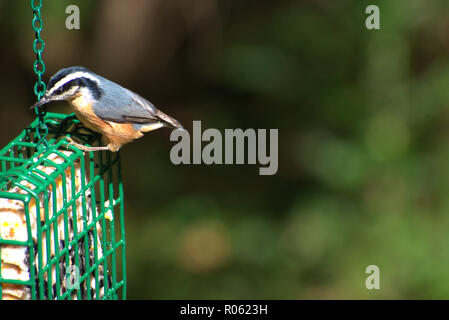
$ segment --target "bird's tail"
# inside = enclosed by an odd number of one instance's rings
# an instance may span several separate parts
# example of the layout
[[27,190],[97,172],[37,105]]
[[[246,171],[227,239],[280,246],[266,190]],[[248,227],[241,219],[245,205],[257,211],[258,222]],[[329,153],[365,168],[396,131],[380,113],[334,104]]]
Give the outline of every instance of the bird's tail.
[[183,129],[183,126],[175,119],[167,115],[161,111],[159,110],[156,111],[156,116],[167,126],[176,129]]

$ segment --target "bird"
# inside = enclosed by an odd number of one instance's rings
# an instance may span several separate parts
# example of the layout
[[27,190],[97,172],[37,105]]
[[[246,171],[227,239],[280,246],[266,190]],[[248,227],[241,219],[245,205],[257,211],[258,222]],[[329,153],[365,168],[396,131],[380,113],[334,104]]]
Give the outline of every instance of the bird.
[[115,153],[124,145],[143,136],[146,133],[164,127],[184,130],[179,122],[161,111],[150,102],[136,93],[118,84],[92,72],[88,68],[80,66],[72,66],[57,71],[49,80],[46,91],[42,96],[31,108],[39,108],[50,102],[57,101],[67,101],[71,106],[76,116],[85,127],[101,134],[104,146],[86,146],[75,142],[68,136],[69,145],[73,145],[84,151],[97,151],[108,150]]

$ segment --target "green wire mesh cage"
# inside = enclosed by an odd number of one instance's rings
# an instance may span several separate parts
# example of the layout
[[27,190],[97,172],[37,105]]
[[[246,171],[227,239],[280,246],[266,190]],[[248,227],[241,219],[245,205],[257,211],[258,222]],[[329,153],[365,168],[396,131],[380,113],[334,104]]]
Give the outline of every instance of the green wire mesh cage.
[[120,174],[120,162],[119,153],[103,152],[84,153],[73,146],[68,146],[65,137],[70,136],[87,145],[98,145],[101,137],[79,125],[79,121],[72,115],[48,113],[43,120],[48,131],[46,148],[40,145],[38,118],[15,139],[0,151],[0,299],[126,299],[125,240],[123,190]]

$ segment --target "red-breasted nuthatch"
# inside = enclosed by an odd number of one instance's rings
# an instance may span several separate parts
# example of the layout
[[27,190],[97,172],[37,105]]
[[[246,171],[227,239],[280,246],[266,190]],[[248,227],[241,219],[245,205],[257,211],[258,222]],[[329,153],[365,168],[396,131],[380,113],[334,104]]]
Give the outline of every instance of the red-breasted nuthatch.
[[48,84],[46,92],[38,102],[31,107],[37,108],[51,101],[67,101],[71,104],[78,119],[88,128],[101,134],[103,142],[106,146],[90,147],[78,144],[69,139],[71,144],[85,151],[95,151],[104,150],[117,151],[125,144],[143,136],[144,133],[163,127],[169,127],[182,130],[181,124],[176,120],[160,111],[148,101],[137,94],[105,78],[95,74],[86,68],[75,66],[62,69],[52,76]]

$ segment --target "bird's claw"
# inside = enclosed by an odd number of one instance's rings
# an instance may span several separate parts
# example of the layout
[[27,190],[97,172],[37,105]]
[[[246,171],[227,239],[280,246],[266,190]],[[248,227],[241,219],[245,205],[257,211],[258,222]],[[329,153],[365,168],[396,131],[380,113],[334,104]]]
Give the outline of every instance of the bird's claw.
[[[68,143],[65,146],[66,150],[69,150],[69,147],[72,146],[73,146],[79,149],[78,146],[80,145],[74,141],[71,137],[66,136],[65,138]],[[84,154],[84,151],[83,152]]]

